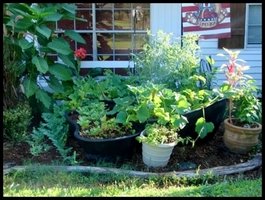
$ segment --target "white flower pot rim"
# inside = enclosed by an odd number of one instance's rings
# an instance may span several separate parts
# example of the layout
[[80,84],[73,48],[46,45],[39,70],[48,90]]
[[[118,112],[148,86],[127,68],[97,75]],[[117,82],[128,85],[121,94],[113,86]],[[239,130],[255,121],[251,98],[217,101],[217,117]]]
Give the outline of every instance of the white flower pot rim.
[[[177,142],[168,143],[156,144],[149,143],[145,142],[142,142],[151,146],[156,146],[161,147],[164,148],[162,147],[176,146],[177,144]],[[143,130],[140,134],[140,136],[144,135],[145,130]]]

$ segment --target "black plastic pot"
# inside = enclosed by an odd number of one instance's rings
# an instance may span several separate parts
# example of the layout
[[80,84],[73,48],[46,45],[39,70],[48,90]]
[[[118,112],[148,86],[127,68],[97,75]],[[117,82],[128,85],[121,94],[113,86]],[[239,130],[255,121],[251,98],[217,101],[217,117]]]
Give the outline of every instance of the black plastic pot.
[[65,117],[69,125],[69,129],[70,137],[74,138],[74,132],[76,128],[77,123],[77,119],[79,114],[77,111],[73,111],[71,112],[65,112]]
[[[218,129],[220,125],[224,120],[225,113],[227,105],[227,99],[222,99],[205,108],[205,114],[206,122],[211,122],[213,123],[215,128],[212,132],[208,133],[206,137],[203,139],[198,139],[198,142],[202,141],[206,141],[210,139],[214,136],[214,134]],[[183,137],[189,136],[195,139],[198,135],[195,131],[195,125],[198,118],[203,117],[203,113],[202,109],[198,109],[185,114],[183,115],[188,118],[189,123],[178,133]]]
[[91,139],[84,137],[80,136],[79,130],[79,126],[77,124],[75,129],[74,136],[84,150],[86,154],[86,158],[93,161],[98,160],[104,160],[112,162],[114,162],[131,158],[134,152],[135,148],[139,147],[139,143],[136,139],[136,137],[140,134],[139,132],[131,135],[114,138],[106,139]]

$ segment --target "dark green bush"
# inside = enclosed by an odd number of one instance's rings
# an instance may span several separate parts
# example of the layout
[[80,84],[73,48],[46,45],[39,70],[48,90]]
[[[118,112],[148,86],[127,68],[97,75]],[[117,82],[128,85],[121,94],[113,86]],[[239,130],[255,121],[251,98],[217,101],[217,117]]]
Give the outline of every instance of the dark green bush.
[[31,109],[28,103],[22,102],[24,103],[19,103],[16,107],[4,110],[3,113],[3,123],[4,129],[3,133],[4,139],[6,139],[12,142],[20,142],[25,141],[26,138],[28,134],[28,129],[30,125],[32,117],[31,110]]

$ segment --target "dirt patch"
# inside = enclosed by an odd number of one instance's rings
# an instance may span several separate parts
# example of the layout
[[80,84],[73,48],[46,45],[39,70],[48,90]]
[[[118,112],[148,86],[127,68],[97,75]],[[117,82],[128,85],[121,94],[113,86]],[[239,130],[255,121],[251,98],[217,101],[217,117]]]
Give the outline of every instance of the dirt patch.
[[[119,167],[123,164],[127,164],[135,170],[150,172],[166,172],[175,170],[176,171],[183,171],[188,169],[197,168],[203,169],[215,167],[220,166],[225,166],[238,164],[246,161],[252,158],[252,156],[258,151],[253,151],[245,155],[232,153],[225,147],[222,139],[224,130],[223,129],[223,125],[222,123],[218,130],[210,140],[196,144],[194,148],[191,147],[191,145],[185,146],[176,146],[174,149],[168,164],[166,167],[156,168],[149,168],[145,166],[142,160],[141,149],[141,144],[135,151],[133,155],[132,159],[121,162],[116,162],[116,166]],[[4,164],[12,162],[17,165],[22,165],[27,160],[31,160],[32,163],[50,164],[57,160],[60,160],[60,157],[58,153],[54,148],[45,153],[37,157],[34,157],[30,154],[29,145],[26,143],[17,144],[13,146],[6,142],[4,142],[3,151],[3,158]],[[70,138],[68,142],[68,146],[70,146],[78,153],[77,160],[82,162],[79,164],[83,166],[87,165],[91,165],[95,166],[95,161],[91,161],[86,159],[85,154],[83,150],[78,143],[74,138]],[[261,168],[256,170],[248,173],[248,176],[253,176],[253,174],[261,176]]]

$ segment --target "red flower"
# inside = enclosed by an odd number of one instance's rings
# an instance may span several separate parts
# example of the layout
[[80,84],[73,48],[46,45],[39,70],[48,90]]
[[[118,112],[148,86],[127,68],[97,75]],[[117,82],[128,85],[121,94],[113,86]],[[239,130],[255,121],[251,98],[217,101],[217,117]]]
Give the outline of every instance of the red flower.
[[234,64],[233,66],[232,64],[228,66],[228,69],[229,73],[233,73],[234,71]]
[[80,48],[76,50],[75,53],[74,52],[76,58],[83,59],[86,57],[86,53],[87,53],[85,49],[84,48]]

